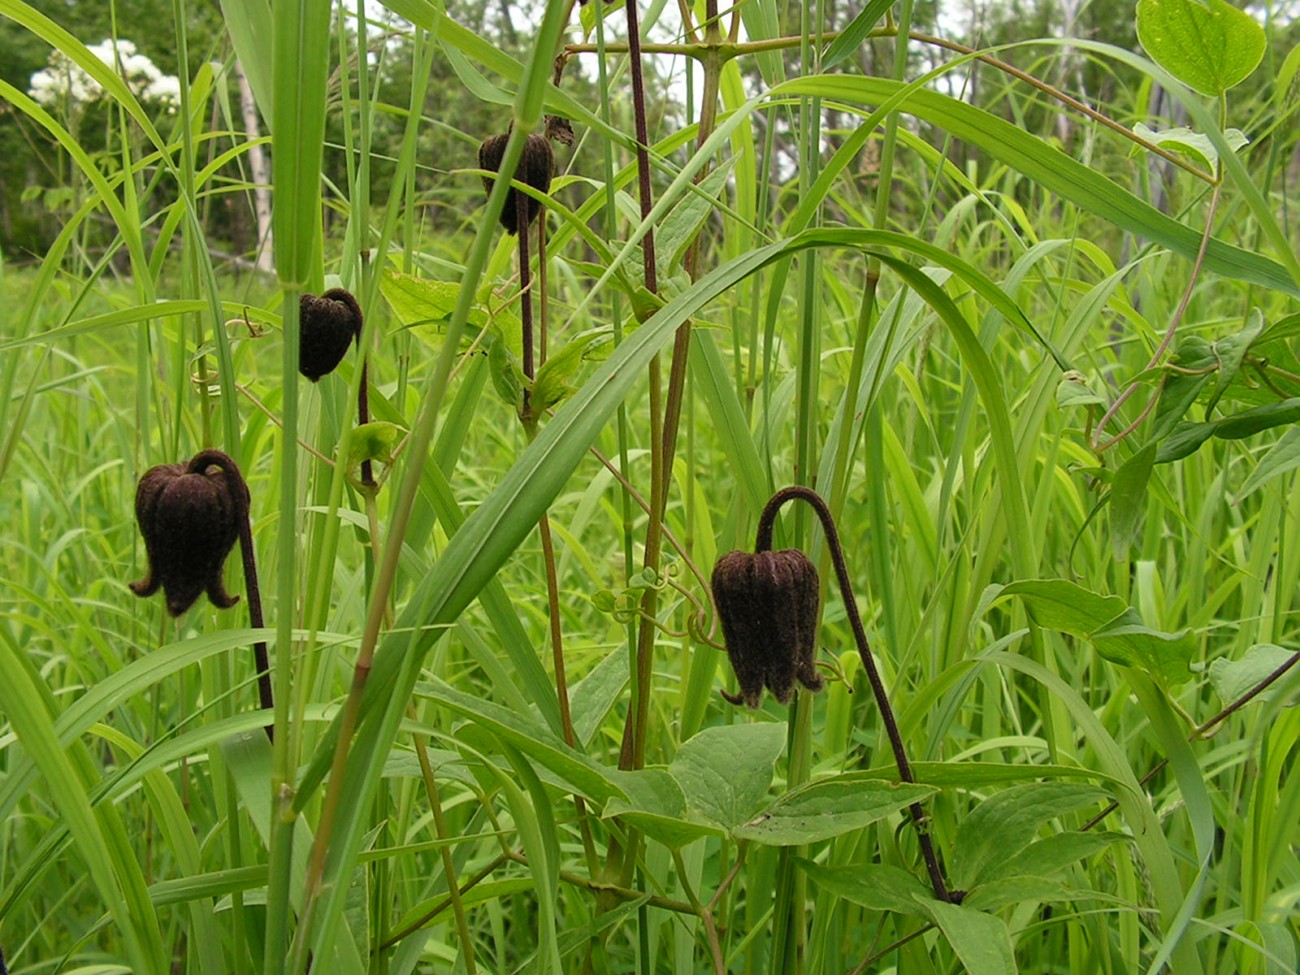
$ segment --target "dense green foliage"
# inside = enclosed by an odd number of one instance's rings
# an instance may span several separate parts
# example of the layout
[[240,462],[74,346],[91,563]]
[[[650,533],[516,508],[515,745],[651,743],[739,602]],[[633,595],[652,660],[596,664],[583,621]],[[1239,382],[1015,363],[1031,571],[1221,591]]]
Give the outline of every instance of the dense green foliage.
[[[646,94],[634,80],[623,8],[551,4],[116,3],[0,0],[0,950],[11,973],[500,973],[1294,973],[1300,960],[1300,708],[1300,295],[1298,27],[1188,0],[997,7],[960,42],[939,40],[939,8],[909,2],[641,9]],[[200,601],[177,618],[129,589],[151,570],[136,522],[136,482],[154,465],[183,463],[207,447],[228,452],[247,479],[259,588],[235,554],[224,569],[233,609]],[[787,483],[816,487],[845,544],[847,607],[821,521],[798,499],[775,516],[775,548],[802,548],[821,574],[817,610],[802,558],[754,560],[799,567],[797,599],[773,577],[726,599],[773,632],[750,671],[792,703],[738,708],[709,575],[720,555],[753,545],[767,499]],[[501,232],[508,187],[477,170],[479,141],[505,131],[505,172],[553,115],[572,120],[575,142],[557,139],[546,210],[522,238]],[[343,362],[314,384],[299,377],[300,342],[315,363],[325,331],[301,297],[341,286],[360,299],[364,330],[329,335]],[[176,104],[152,101],[89,50],[115,31],[181,82]],[[103,97],[39,102],[32,74],[57,63],[93,76]],[[200,468],[198,493],[229,542],[233,475]],[[179,470],[152,479],[139,518],[155,534],[170,524],[158,496]],[[274,705],[261,710],[253,643],[269,644]],[[182,510],[167,559],[203,534]],[[639,182],[635,128],[647,123],[651,178]],[[892,729],[870,684],[871,660],[892,703]],[[854,645],[859,611],[875,656]]]

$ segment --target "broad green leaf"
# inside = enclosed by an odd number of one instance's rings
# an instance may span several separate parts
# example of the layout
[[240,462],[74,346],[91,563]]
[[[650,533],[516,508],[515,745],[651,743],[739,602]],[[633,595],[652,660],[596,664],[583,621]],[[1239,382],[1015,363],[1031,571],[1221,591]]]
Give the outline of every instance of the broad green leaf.
[[311,287],[321,274],[321,210],[322,162],[325,142],[327,82],[331,46],[330,9],[325,4],[281,3],[272,6],[272,93],[274,125],[272,129],[272,173],[275,196],[273,214],[275,264],[280,285],[290,293]]
[[1293,924],[1283,914],[1276,921],[1260,920],[1252,921],[1244,920],[1234,925],[1234,937],[1232,951],[1235,964],[1234,975],[1289,975],[1300,970],[1300,961],[1297,956],[1298,946]]
[[1190,629],[1171,634],[1146,627],[1135,609],[1129,608],[1119,617],[1088,636],[1104,659],[1124,666],[1135,667],[1148,673],[1164,687],[1169,688],[1185,682],[1192,677],[1190,663],[1197,650],[1198,638]]
[[585,362],[589,359],[598,346],[609,344],[612,339],[612,331],[606,327],[584,332],[569,339],[562,348],[550,356],[537,372],[530,397],[530,407],[534,415],[540,415],[543,411],[553,408],[571,395],[574,390],[572,383]]
[[1241,82],[1255,70],[1263,56],[1267,42],[1265,32],[1253,17],[1223,0],[1138,0],[1136,21],[1139,40],[1151,58],[1185,84],[1204,95],[1218,96]]
[[991,879],[1001,864],[1030,845],[1041,826],[1051,819],[1096,803],[1106,794],[1092,785],[1060,782],[1043,782],[1023,785],[1002,790],[978,805],[959,824],[950,859],[950,872],[955,886],[969,890],[986,879]]
[[787,726],[783,723],[750,723],[704,729],[682,745],[669,768],[669,772],[681,787],[689,809],[728,829],[733,829],[751,819],[766,796],[770,786],[776,761],[785,749]]
[[1072,900],[1072,894],[1061,882],[1034,875],[1026,876],[1014,876],[986,882],[969,892],[967,897],[962,902],[964,906],[981,911],[994,911],[1005,906],[1029,901],[1044,902]]
[[1300,422],[1300,397],[1298,397],[1224,417],[1215,422],[1214,436],[1222,439],[1233,440],[1245,438],[1274,427],[1291,423]]
[[1140,517],[1146,506],[1148,483],[1157,452],[1157,444],[1149,443],[1136,452],[1121,465],[1114,477],[1110,493],[1109,516],[1111,535],[1112,554],[1116,561],[1125,560],[1137,535]]
[[1170,359],[1170,364],[1178,368],[1166,371],[1163,377],[1151,435],[1152,441],[1160,441],[1170,435],[1212,377],[1210,370],[1216,363],[1213,345],[1200,336],[1188,336],[1181,341],[1176,352]]
[[857,778],[847,779],[838,777],[811,783],[784,795],[754,819],[732,829],[733,836],[771,846],[796,846],[819,842],[872,824],[937,792],[937,787],[885,782],[864,782]]
[[723,836],[723,831],[716,826],[693,817],[687,810],[686,798],[676,780],[665,769],[645,769],[619,774],[617,781],[627,796],[626,800],[615,797],[606,804],[601,814],[603,819],[617,816],[635,826],[651,838],[671,849],[678,849],[705,836]]
[[850,866],[827,867],[804,859],[797,859],[798,865],[819,887],[839,897],[872,910],[888,911],[920,917],[927,917],[917,902],[933,896],[932,890],[916,877],[904,870],[886,864],[872,863]]
[[1155,463],[1165,463],[1181,459],[1191,454],[1212,436],[1227,440],[1242,439],[1275,427],[1300,422],[1300,397],[1293,397],[1282,401],[1271,403],[1202,423],[1179,423],[1170,436],[1161,442]]
[[1160,441],[1156,459],[1157,464],[1171,463],[1189,456],[1214,434],[1215,426],[1213,422],[1200,423],[1190,422],[1181,422],[1176,424],[1167,437]]
[[987,874],[985,882],[1024,877],[1048,877],[1061,871],[1074,862],[1097,853],[1116,842],[1127,839],[1123,834],[1100,831],[1086,832],[1069,831],[1056,834],[1034,841],[1021,851],[994,864]]
[[396,424],[383,421],[373,421],[354,428],[349,446],[347,467],[349,471],[356,469],[363,462],[369,460],[389,464],[392,460],[391,450],[405,431]]
[[633,313],[638,324],[646,322],[660,310],[665,304],[665,300],[657,294],[648,290],[644,285],[639,285],[634,290],[631,295]]
[[1284,431],[1279,439],[1258,462],[1246,479],[1236,497],[1237,503],[1274,479],[1295,469],[1300,466],[1300,426],[1293,426]]
[[1292,338],[1300,335],[1300,312],[1283,317],[1269,326],[1260,338],[1260,345],[1268,342]]
[[[399,322],[424,342],[435,348],[440,347],[459,298],[461,287],[460,283],[434,280],[385,269],[380,282],[380,290]],[[468,321],[477,331],[491,325],[494,341],[502,341],[513,354],[520,355],[522,347],[522,322],[512,311],[480,303],[470,311]]]
[[922,901],[925,910],[940,929],[970,975],[1019,975],[1007,925],[1000,917],[963,906],[927,898]]
[[458,49],[451,45],[443,44],[442,49],[455,73],[464,86],[480,100],[490,104],[510,105],[513,99],[504,89],[492,82]]
[[[1210,682],[1226,706],[1236,701],[1266,678],[1284,666],[1295,666],[1300,654],[1272,644],[1257,644],[1248,649],[1239,661],[1221,657],[1211,662],[1208,669]],[[1276,693],[1271,687],[1258,694],[1258,700],[1271,700]]]
[[1095,593],[1067,580],[1053,580],[1049,579],[1015,583],[1004,586],[997,592],[997,598],[1015,595],[1021,596],[1032,619],[1040,626],[1084,636],[1120,615],[1128,607],[1120,597]]
[[612,651],[576,684],[569,688],[571,714],[574,731],[578,741],[587,745],[595,735],[608,712],[620,696],[629,679],[627,652],[619,647]]
[[681,204],[674,208],[655,230],[655,244],[660,281],[670,276],[683,260],[687,249],[701,227],[717,205],[717,199],[725,190],[731,171],[734,157],[708,173],[696,188],[698,192],[690,192]]
[[495,341],[490,344],[488,351],[489,375],[499,396],[518,414],[522,411],[524,402],[524,391],[531,388],[531,384],[524,372],[518,356],[502,341]]
[[1197,645],[1197,638],[1190,629],[1172,634],[1146,627],[1136,612],[1116,596],[1105,596],[1092,592],[1066,580],[1037,580],[1009,584],[998,591],[996,598],[1012,595],[1021,596],[1030,615],[1040,626],[1064,631],[1089,640],[1104,658],[1120,665],[1140,668],[1167,688],[1191,678],[1189,663]]
[[[1136,135],[1148,142],[1169,150],[1196,157],[1212,171],[1217,167],[1219,156],[1218,151],[1213,142],[1205,135],[1194,131],[1184,126],[1180,126],[1157,131],[1138,121],[1133,130]],[[1234,151],[1239,150],[1250,142],[1240,129],[1231,128],[1224,131],[1223,136]]]
[[1213,347],[1218,364],[1215,387],[1206,406],[1207,412],[1214,409],[1231,382],[1237,377],[1247,353],[1263,331],[1265,323],[1262,313],[1256,308],[1252,308],[1248,314],[1246,326],[1240,331],[1215,341]]
[[892,6],[894,0],[870,0],[866,5],[840,34],[827,46],[822,59],[822,70],[828,70],[857,53],[867,36]]

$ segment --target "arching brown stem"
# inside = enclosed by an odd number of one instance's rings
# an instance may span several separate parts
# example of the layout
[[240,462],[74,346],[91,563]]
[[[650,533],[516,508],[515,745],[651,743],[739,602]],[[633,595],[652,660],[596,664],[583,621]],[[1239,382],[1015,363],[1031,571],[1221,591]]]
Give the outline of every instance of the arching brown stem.
[[[221,451],[210,449],[199,452],[190,460],[189,469],[190,473],[203,473],[210,467],[218,467],[229,478],[233,486],[232,494],[236,509],[236,517],[239,528],[239,540],[251,626],[259,630],[265,626],[251,528],[248,487],[238,466],[230,456]],[[253,646],[258,685],[260,706],[265,711],[271,711],[274,707],[267,646],[265,641],[256,641]],[[268,737],[273,739],[273,726],[268,724],[265,729]]]
[[[775,517],[786,502],[797,499],[805,501],[813,508],[821,521],[840,588],[841,596],[867,676],[882,717],[901,780],[910,783],[915,782],[892,707],[876,666],[858,610],[841,543],[829,507],[819,494],[810,488],[796,485],[779,490],[769,501],[760,516],[755,545],[755,552],[771,551]],[[950,892],[944,879],[928,828],[926,815],[920,803],[912,803],[909,808],[936,897],[942,901],[958,902],[962,892]]]

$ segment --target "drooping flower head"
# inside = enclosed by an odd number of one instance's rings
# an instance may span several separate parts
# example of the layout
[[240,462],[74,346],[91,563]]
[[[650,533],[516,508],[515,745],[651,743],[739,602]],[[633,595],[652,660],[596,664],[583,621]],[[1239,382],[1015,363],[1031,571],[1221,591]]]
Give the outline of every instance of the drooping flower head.
[[135,508],[149,563],[149,572],[142,581],[129,583],[132,591],[145,598],[163,589],[170,615],[180,616],[205,592],[217,608],[230,608],[239,598],[226,592],[222,576],[224,562],[239,535],[241,519],[248,519],[249,491],[233,459],[218,450],[205,450],[186,463],[156,466],[147,471],[137,485]]
[[355,297],[345,289],[335,288],[327,291],[319,297],[305,292],[300,299],[300,333],[299,372],[313,383],[333,371],[341,361],[353,341],[359,342],[364,321],[362,311]]
[[796,679],[811,691],[821,690],[823,681],[815,666],[819,584],[816,568],[806,555],[797,549],[751,553],[734,551],[722,557],[714,568],[711,584],[728,654],[742,691],[738,697],[724,691],[723,696],[733,704],[743,703],[757,709],[764,685],[781,704],[790,702]]
[[[528,136],[513,178],[544,193],[549,191],[553,166],[553,156],[549,141],[545,136],[534,133]],[[488,138],[479,146],[479,165],[481,169],[499,173],[510,134],[502,134]],[[519,233],[517,191],[511,186],[499,220],[508,234]],[[530,225],[540,211],[540,201],[526,195],[526,221]],[[484,190],[490,195],[494,181],[491,177],[483,177]]]

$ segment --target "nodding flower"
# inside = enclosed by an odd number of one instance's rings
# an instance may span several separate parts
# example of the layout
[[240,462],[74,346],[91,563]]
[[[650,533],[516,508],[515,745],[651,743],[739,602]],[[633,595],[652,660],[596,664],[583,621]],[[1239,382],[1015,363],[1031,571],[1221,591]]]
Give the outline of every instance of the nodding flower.
[[355,297],[344,289],[335,287],[320,296],[304,293],[300,299],[300,335],[299,372],[313,383],[333,371],[341,361],[353,340],[359,343],[363,324],[363,314]]
[[136,518],[144,541],[150,570],[142,581],[129,583],[133,592],[142,597],[151,596],[162,587],[170,615],[180,616],[206,591],[211,602],[220,609],[232,607],[239,599],[226,591],[222,577],[224,563],[240,532],[240,521],[248,519],[249,503],[248,488],[233,459],[217,450],[204,450],[186,463],[154,466],[138,482],[135,503]]
[[819,590],[818,571],[805,554],[797,549],[753,552],[734,551],[722,557],[714,568],[711,584],[729,658],[741,688],[739,697],[723,692],[729,702],[758,708],[764,686],[784,705],[792,698],[796,679],[812,692],[822,689],[823,681],[815,666]]
[[[549,191],[553,167],[553,156],[549,141],[545,136],[534,133],[528,136],[513,178],[544,193]],[[479,165],[481,169],[500,172],[509,133],[489,137],[479,146]],[[517,234],[520,230],[518,216],[518,191],[511,186],[500,219],[501,224],[508,234]],[[526,225],[531,224],[540,211],[541,205],[538,200],[525,194],[526,208]],[[485,190],[490,194],[495,179],[485,175],[483,182]]]

